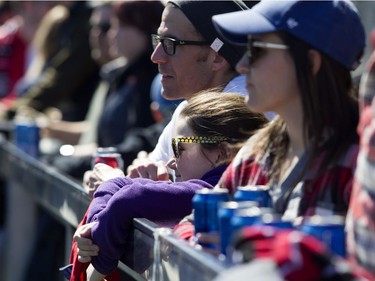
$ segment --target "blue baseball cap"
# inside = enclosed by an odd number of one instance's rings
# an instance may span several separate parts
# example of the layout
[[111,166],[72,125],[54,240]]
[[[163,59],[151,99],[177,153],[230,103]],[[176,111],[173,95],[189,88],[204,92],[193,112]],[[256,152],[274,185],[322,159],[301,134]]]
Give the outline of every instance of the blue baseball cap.
[[350,70],[355,69],[360,63],[359,59],[362,56],[365,45],[365,31],[357,10],[353,3],[348,0],[318,1],[289,0],[285,1],[271,1],[263,0],[250,10],[216,15],[212,19],[215,27],[225,40],[233,44],[244,45],[247,43],[249,34],[258,34],[281,31],[284,31],[300,39],[338,62]]

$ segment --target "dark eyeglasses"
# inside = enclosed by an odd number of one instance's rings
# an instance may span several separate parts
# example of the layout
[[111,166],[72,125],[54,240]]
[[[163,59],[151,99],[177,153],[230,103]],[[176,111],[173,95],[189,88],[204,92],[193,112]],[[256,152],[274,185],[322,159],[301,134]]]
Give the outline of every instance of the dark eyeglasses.
[[285,50],[289,48],[287,45],[283,44],[272,43],[257,41],[249,37],[248,40],[247,49],[247,53],[246,53],[248,57],[250,66],[252,64],[266,53],[264,49],[274,49]]
[[180,156],[179,145],[179,143],[190,143],[211,144],[215,144],[230,140],[228,137],[220,136],[205,137],[199,136],[186,136],[182,137],[172,138],[172,149],[175,157],[177,160]]
[[162,37],[158,35],[154,34],[151,35],[153,47],[155,49],[159,43],[161,43],[164,51],[167,55],[171,56],[175,54],[177,44],[178,45],[196,45],[198,46],[209,45],[209,42],[205,41],[197,41],[179,40],[172,38],[166,37]]
[[102,33],[106,33],[110,30],[111,26],[111,23],[109,22],[101,22],[97,24],[93,24],[92,27],[95,27],[99,29]]

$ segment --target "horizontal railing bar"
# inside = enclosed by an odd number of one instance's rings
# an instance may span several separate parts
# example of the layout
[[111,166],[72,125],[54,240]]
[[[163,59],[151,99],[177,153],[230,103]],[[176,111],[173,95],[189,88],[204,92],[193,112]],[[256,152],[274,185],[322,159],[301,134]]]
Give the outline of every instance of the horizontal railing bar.
[[80,185],[74,181],[63,175],[53,168],[44,164],[16,148],[13,144],[4,141],[0,141],[0,176],[16,183],[21,186],[40,204],[51,212],[61,220],[69,223],[74,227],[76,227],[85,213],[90,202],[90,198]]

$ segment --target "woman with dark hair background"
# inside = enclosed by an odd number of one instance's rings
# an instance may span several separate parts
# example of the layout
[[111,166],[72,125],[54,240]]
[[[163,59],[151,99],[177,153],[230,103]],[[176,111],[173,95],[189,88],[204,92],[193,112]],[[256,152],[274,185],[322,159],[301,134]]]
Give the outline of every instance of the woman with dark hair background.
[[[150,34],[155,33],[159,25],[162,11],[164,7],[160,1],[122,1],[113,3],[114,15],[108,35],[112,41],[111,52],[113,56],[120,56],[120,58],[105,65],[102,69],[102,79],[107,81],[109,88],[106,94],[103,108],[96,114],[100,115],[97,125],[94,129],[96,136],[96,141],[75,146],[73,155],[67,156],[60,156],[53,160],[53,165],[62,172],[80,180],[81,181],[85,171],[91,170],[91,158],[97,147],[114,147],[120,150],[129,133],[155,124],[150,106],[151,102],[150,92],[152,82],[157,73],[157,66],[151,62],[150,58],[152,51],[152,47]],[[125,167],[130,164],[135,156],[131,155],[123,155]]]

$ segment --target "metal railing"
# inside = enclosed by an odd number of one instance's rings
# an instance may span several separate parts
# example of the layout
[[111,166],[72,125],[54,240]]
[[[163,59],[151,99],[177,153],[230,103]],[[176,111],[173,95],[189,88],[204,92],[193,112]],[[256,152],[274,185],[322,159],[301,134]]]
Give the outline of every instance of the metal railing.
[[[6,183],[7,193],[6,231],[5,272],[5,277],[0,279],[8,281],[23,281],[28,264],[32,256],[37,228],[37,208],[42,208],[54,217],[65,229],[65,259],[67,264],[71,247],[71,241],[75,228],[85,213],[90,201],[88,196],[79,184],[38,160],[26,154],[11,143],[5,140],[0,140],[0,178]],[[225,265],[209,254],[195,250],[184,241],[180,240],[168,231],[162,231],[161,226],[146,219],[135,219],[133,232],[129,241],[129,249],[126,256],[126,264],[119,262],[119,268],[125,280],[152,280],[156,281],[193,280],[211,280],[221,271],[225,269]],[[156,246],[154,236],[157,232]]]

